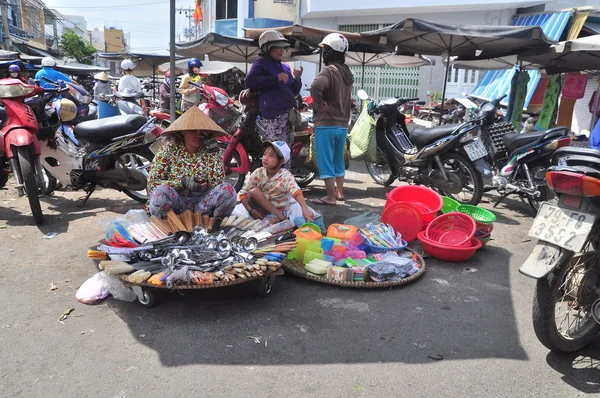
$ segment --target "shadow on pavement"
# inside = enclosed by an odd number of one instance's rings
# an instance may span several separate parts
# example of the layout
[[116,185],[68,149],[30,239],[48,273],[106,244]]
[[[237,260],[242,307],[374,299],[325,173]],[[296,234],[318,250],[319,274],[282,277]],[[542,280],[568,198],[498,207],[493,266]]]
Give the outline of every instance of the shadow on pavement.
[[[44,224],[36,227],[43,233],[54,232],[63,233],[68,231],[70,222],[78,219],[85,218],[96,215],[107,210],[113,211],[124,215],[128,210],[140,208],[142,205],[126,197],[122,199],[109,199],[92,196],[83,208],[77,206],[81,204],[80,195],[74,198],[71,194],[67,197],[55,195],[57,196],[41,196],[40,201],[44,218]],[[17,198],[17,201],[11,200],[0,206],[0,220],[6,220],[5,225],[10,226],[35,226],[32,215],[30,213],[29,203],[26,197]],[[10,206],[19,203],[18,210]]]
[[550,352],[546,358],[547,363],[555,370],[562,374],[562,380],[569,385],[586,394],[600,393],[600,335],[595,341],[586,348],[577,353],[561,355]]
[[355,289],[324,285],[287,275],[277,279],[270,297],[262,298],[257,295],[257,284],[251,283],[228,288],[199,290],[182,294],[164,291],[157,306],[146,310],[138,303],[109,301],[108,306],[126,323],[137,340],[158,353],[162,363],[168,367],[192,364],[245,364],[250,365],[362,363],[384,362],[431,363],[436,359],[455,360],[486,358],[504,358],[527,360],[527,355],[520,346],[509,285],[508,262],[511,254],[501,247],[487,247],[468,262],[454,264],[428,259],[426,275],[413,283],[393,289]]

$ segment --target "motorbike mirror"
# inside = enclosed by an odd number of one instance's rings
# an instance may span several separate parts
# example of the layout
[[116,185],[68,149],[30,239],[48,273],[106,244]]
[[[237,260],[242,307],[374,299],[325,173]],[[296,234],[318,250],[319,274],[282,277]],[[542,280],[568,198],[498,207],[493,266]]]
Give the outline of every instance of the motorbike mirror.
[[369,98],[369,96],[365,90],[361,89],[359,91],[358,89],[357,96],[362,100],[368,100]]
[[432,93],[428,90],[426,91],[427,95],[430,95]]

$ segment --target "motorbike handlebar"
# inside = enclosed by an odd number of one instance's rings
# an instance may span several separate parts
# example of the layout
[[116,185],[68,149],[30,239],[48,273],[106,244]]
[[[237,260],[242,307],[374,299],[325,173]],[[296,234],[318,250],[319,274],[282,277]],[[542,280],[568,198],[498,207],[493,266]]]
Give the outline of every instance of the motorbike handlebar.
[[491,101],[492,104],[497,107],[499,106],[501,100],[502,101],[506,96],[507,98],[507,94],[502,95],[504,96],[495,99]]

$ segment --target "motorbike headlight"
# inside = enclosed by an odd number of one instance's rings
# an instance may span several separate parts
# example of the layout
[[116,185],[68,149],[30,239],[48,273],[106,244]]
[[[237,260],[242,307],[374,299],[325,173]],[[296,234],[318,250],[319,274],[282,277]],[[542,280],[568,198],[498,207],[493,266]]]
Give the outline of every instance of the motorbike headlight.
[[87,104],[91,103],[92,99],[91,96],[83,94],[78,90],[72,87],[71,87],[69,91],[69,93],[73,98],[77,102],[81,104]]
[[478,137],[478,130],[477,126],[468,126],[470,127],[466,131],[459,140],[460,143],[465,143],[473,140]]
[[223,107],[227,106],[227,105],[229,101],[229,97],[220,93],[215,90],[215,98],[218,104]]

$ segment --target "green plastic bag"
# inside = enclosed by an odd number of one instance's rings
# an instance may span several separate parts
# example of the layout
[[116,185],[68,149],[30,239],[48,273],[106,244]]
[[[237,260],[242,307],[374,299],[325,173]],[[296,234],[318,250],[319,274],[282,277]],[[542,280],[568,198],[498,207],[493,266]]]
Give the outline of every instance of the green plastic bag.
[[375,127],[376,123],[373,117],[367,112],[367,101],[365,101],[363,108],[352,129],[349,135],[350,145],[350,155],[353,160],[363,160],[369,162],[377,162],[377,147],[375,131]]

